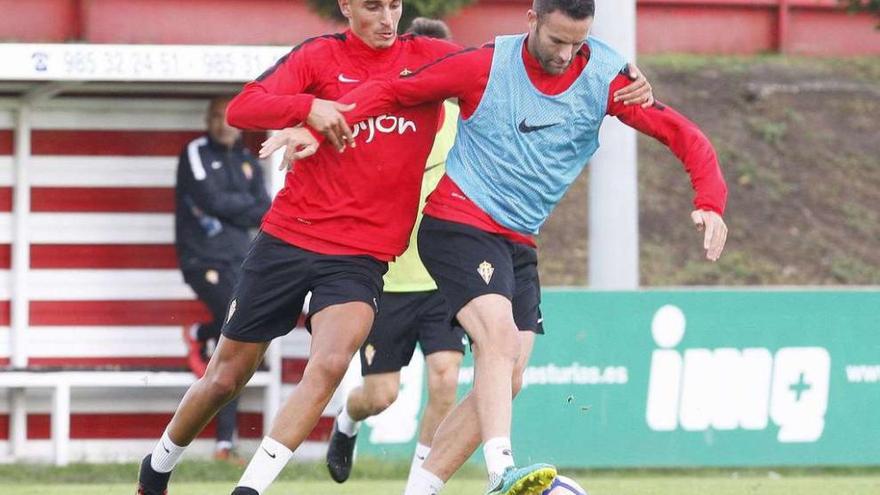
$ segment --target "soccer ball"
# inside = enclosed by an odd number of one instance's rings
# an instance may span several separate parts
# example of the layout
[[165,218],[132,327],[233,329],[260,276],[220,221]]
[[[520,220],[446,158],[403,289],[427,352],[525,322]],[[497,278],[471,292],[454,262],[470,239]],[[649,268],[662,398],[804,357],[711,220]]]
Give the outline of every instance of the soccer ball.
[[573,480],[564,476],[557,475],[550,487],[541,494],[544,495],[587,495],[586,490]]

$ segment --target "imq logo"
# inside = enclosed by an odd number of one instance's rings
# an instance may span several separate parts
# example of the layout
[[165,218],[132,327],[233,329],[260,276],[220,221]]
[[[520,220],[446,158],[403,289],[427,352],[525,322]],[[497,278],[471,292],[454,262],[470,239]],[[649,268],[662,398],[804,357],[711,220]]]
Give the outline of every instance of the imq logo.
[[781,443],[815,442],[822,437],[828,403],[831,359],[827,349],[819,347],[783,347],[774,354],[767,348],[696,348],[678,349],[686,330],[685,314],[677,306],[667,305],[657,310],[652,322],[652,336],[658,348],[652,354],[646,415],[646,422],[652,430],[661,432],[677,430],[694,431],[765,430],[771,421],[779,427],[777,438]]

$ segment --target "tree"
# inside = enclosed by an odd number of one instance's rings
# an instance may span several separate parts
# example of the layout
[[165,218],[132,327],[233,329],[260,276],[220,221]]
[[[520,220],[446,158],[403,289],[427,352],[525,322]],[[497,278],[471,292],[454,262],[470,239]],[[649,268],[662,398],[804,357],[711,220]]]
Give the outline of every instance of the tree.
[[[474,0],[404,0],[403,16],[399,25],[404,29],[409,26],[412,19],[419,17],[441,18],[452,13],[465,6],[474,2]],[[308,0],[309,6],[321,15],[325,17],[343,22],[347,20],[340,13],[337,0]]]
[[[850,12],[869,12],[873,13],[880,18],[880,0],[838,0],[845,5]],[[880,29],[880,24],[878,24],[878,29]]]

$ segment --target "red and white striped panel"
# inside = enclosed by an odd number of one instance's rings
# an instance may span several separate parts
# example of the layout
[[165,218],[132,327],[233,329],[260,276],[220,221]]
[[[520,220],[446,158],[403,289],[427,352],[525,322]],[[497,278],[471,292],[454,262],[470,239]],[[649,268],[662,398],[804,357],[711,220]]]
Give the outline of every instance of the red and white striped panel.
[[[182,99],[135,99],[83,98],[53,100],[34,111],[31,168],[31,212],[29,224],[31,267],[28,278],[31,303],[27,344],[31,365],[185,367],[181,327],[209,316],[183,281],[175,259],[173,222],[175,170],[178,155],[189,141],[202,134],[206,101]],[[164,402],[132,392],[119,396],[119,390],[98,390],[74,396],[71,432],[73,439],[156,438],[180,397],[178,392]],[[10,113],[0,110],[0,365],[9,363],[10,250],[13,173],[13,122]],[[299,329],[283,342],[285,384],[296,384],[301,376],[308,350],[308,335]],[[259,397],[246,395],[240,420],[242,438],[260,438]],[[49,403],[36,392],[29,436],[35,439],[47,438]],[[6,403],[0,400],[0,442],[8,437]],[[324,418],[311,439],[326,439],[332,420]]]

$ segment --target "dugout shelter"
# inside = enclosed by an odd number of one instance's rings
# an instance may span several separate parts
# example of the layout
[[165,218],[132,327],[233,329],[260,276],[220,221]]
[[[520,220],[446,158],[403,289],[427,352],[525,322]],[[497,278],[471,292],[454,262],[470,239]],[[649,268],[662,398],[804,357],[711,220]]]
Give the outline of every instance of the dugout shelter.
[[[174,252],[174,187],[177,156],[189,141],[204,133],[206,102],[215,95],[232,94],[289,50],[283,47],[57,44],[0,44],[0,209],[0,458],[55,461],[130,460],[141,456],[160,433],[193,376],[185,367],[182,327],[209,316],[181,277]],[[239,416],[239,433],[244,441],[259,439],[288,387],[299,380],[308,350],[308,336],[297,330],[270,350],[265,366],[245,390]],[[272,191],[279,189],[284,177],[272,167],[267,173]],[[194,450],[208,454],[212,444],[210,427]],[[332,419],[327,417],[315,432],[315,441],[328,433]]]

